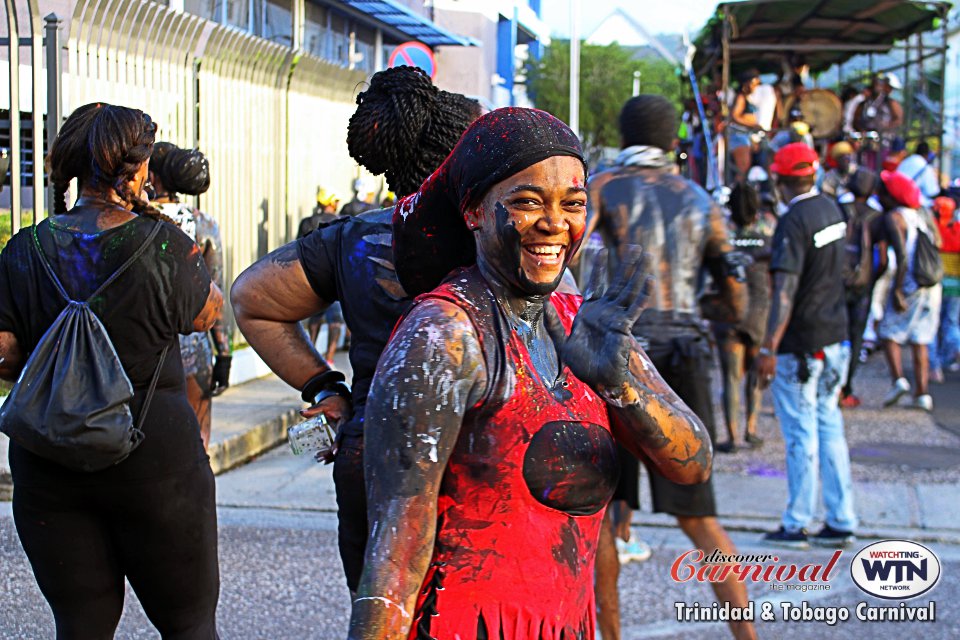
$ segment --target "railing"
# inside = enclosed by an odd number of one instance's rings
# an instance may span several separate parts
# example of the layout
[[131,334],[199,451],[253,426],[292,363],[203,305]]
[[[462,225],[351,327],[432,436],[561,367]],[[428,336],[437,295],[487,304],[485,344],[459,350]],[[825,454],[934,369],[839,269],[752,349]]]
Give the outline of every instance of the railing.
[[[6,18],[6,37],[0,40],[0,45],[5,48],[8,66],[8,134],[9,145],[7,153],[9,164],[10,233],[16,233],[21,226],[23,207],[23,179],[25,172],[30,175],[30,193],[32,200],[32,221],[36,222],[45,215],[44,172],[38,169],[43,163],[45,139],[52,140],[58,128],[60,111],[59,78],[57,74],[46,74],[43,67],[45,45],[47,49],[47,61],[56,70],[54,62],[59,46],[58,32],[59,18],[52,14],[42,21],[35,0],[23,0],[20,6],[13,0],[5,0]],[[21,90],[21,48],[28,49],[25,61],[29,70],[29,101],[24,100]],[[30,114],[29,137],[23,135],[21,112]],[[25,171],[23,142],[29,140],[28,155],[30,159],[29,171]],[[45,123],[44,112],[48,115]]]
[[[360,169],[348,155],[345,141],[347,123],[366,76],[238,30],[144,0],[79,0],[67,27],[66,47],[62,50],[48,36],[48,69],[65,61],[63,73],[47,74],[49,96],[62,97],[56,86],[62,78],[63,115],[86,103],[100,101],[143,109],[159,124],[158,139],[201,149],[211,161],[211,189],[196,203],[219,221],[225,248],[225,273],[228,283],[254,260],[293,237],[300,219],[312,212],[317,186],[336,191],[346,201]],[[21,210],[19,147],[11,144],[12,212]],[[35,131],[43,130],[42,109],[35,90],[34,101],[21,110],[33,113]],[[44,70],[36,55],[40,45],[35,44],[31,67],[35,86],[43,87]],[[5,0],[9,15],[16,16],[16,2],[32,5],[38,0]],[[59,123],[61,110],[54,108],[51,123]],[[35,171],[34,183],[42,185],[43,173]],[[35,217],[43,216],[42,201],[35,208]],[[11,69],[17,68],[16,51],[11,54]],[[43,149],[35,147],[34,158],[43,158]],[[40,42],[35,30],[30,42]],[[11,109],[11,120],[20,114]]]

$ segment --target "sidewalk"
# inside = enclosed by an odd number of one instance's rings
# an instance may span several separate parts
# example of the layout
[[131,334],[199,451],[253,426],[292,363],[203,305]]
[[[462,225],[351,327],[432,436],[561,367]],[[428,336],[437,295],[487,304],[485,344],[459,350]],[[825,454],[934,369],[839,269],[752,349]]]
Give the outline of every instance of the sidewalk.
[[[274,447],[285,440],[287,427],[300,421],[298,410],[305,406],[299,397],[299,393],[274,376],[270,375],[243,384],[230,387],[224,393],[213,400],[213,420],[210,446],[208,452],[214,473],[219,474],[244,463]],[[8,439],[0,433],[0,500],[9,500],[11,495],[11,485],[7,455]],[[335,366],[349,377],[351,370],[346,352],[338,352],[335,359]]]
[[[857,376],[857,391],[864,403],[859,409],[844,411],[851,454],[857,509],[862,522],[857,534],[865,538],[906,538],[921,541],[960,543],[960,510],[955,508],[957,492],[960,488],[960,435],[938,426],[931,415],[907,408],[882,409],[879,403],[889,383],[881,357],[876,354]],[[767,442],[759,451],[743,450],[734,455],[716,454],[713,474],[721,522],[730,530],[763,532],[777,528],[787,498],[783,443],[767,397],[758,430]],[[222,476],[218,482],[218,504],[228,506],[330,512],[336,510],[331,467],[294,457],[283,448],[261,459],[254,473]],[[641,480],[641,511],[633,515],[635,525],[676,528],[673,517],[650,513],[649,487],[645,478]],[[960,403],[960,376],[954,376],[945,384],[932,389],[946,416],[958,416],[950,402]],[[714,408],[722,426],[720,406]],[[714,396],[719,400],[719,387]]]

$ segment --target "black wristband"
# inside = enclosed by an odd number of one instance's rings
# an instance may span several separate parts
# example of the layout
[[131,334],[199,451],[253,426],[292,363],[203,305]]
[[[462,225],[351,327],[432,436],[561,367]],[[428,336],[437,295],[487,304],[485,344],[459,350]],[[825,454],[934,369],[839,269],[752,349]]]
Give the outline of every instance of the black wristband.
[[352,395],[348,386],[343,382],[338,382],[320,391],[315,396],[312,400],[308,400],[312,405],[316,405],[328,398],[335,395],[343,398],[352,403]]
[[349,400],[349,388],[344,384],[345,378],[344,373],[330,369],[316,375],[309,380],[304,386],[301,391],[301,398],[306,402],[313,403],[316,396],[322,391],[332,389],[334,385],[340,384],[346,391],[346,396]]

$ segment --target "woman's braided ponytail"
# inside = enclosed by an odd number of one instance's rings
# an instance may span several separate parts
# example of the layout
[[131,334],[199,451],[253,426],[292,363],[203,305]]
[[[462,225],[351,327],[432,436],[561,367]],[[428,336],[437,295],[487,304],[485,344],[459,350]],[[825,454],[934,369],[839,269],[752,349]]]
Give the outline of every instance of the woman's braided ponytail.
[[441,164],[468,125],[479,115],[479,104],[460,95],[439,91],[421,69],[403,66],[380,71],[372,77],[370,87],[356,97],[358,106],[349,123],[347,140],[349,152],[354,159],[373,173],[385,175],[390,189],[402,196],[416,191],[424,180]]

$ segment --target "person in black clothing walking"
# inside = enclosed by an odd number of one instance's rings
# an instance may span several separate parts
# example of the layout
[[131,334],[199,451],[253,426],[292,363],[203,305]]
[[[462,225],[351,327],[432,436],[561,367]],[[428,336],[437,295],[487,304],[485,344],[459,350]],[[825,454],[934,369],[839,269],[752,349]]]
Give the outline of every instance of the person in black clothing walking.
[[[157,126],[142,111],[99,103],[79,107],[66,121],[48,152],[47,167],[56,195],[53,216],[14,235],[0,255],[0,378],[15,381],[25,360],[66,304],[44,268],[37,250],[42,251],[64,289],[75,300],[86,300],[143,245],[146,251],[89,305],[104,325],[133,388],[132,415],[138,418],[156,371],[158,381],[142,427],[144,441],[123,461],[97,472],[74,471],[33,453],[12,440],[9,455],[14,486],[13,515],[19,536],[41,591],[53,610],[58,640],[111,639],[122,614],[126,579],[163,639],[212,640],[217,637],[215,615],[219,590],[214,479],[201,439],[199,424],[187,398],[177,336],[211,329],[222,305],[222,294],[209,277],[198,245],[171,223],[157,223],[158,214],[142,197]],[[76,179],[80,197],[70,210],[65,203],[70,180]]]
[[[366,399],[379,358],[399,317],[413,304],[397,278],[392,258],[392,209],[347,216],[269,254],[242,273],[233,286],[231,297],[239,328],[272,370],[288,384],[302,390],[302,398],[314,405],[303,413],[308,417],[322,413],[333,423],[339,423],[338,446],[334,464],[339,524],[339,545],[348,587],[354,593],[359,583],[367,539],[366,495],[363,473],[363,428]],[[359,105],[350,122],[347,142],[352,156],[374,173],[384,173],[392,191],[404,195],[415,192],[424,180],[439,166],[480,111],[478,102],[436,89],[422,70],[401,66],[374,74],[369,88],[358,96]],[[352,394],[342,383],[343,375],[332,371],[298,326],[302,319],[320,311],[340,300],[347,327],[353,334],[349,352],[353,373]]]
[[716,340],[723,377],[723,403],[728,435],[728,440],[714,446],[717,451],[728,453],[736,452],[738,446],[736,441],[740,422],[741,384],[745,389],[746,425],[743,442],[749,447],[760,447],[764,440],[756,433],[761,401],[761,393],[753,366],[759,351],[770,307],[770,287],[769,264],[776,219],[770,212],[760,212],[759,194],[748,183],[737,183],[731,192],[730,203],[732,230],[732,245],[738,251],[751,257],[753,262],[746,267],[749,306],[741,321],[737,323],[718,321],[711,323]]

